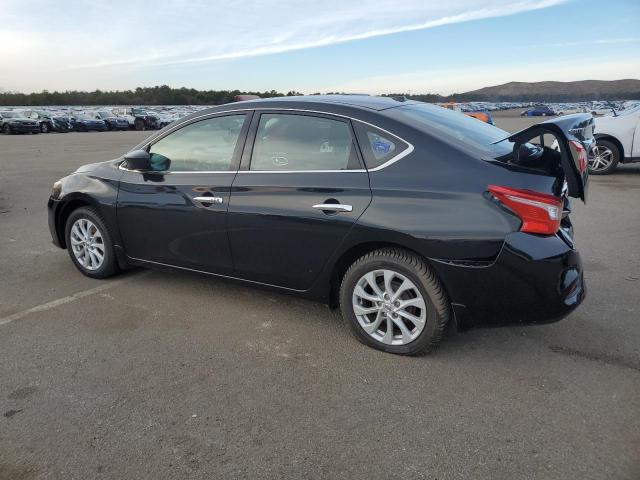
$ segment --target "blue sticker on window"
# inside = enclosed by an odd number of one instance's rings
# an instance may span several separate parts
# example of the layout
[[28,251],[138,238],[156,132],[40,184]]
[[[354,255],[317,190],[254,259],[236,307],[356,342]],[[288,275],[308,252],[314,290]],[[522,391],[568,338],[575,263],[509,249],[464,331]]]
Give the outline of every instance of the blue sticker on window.
[[391,144],[384,142],[380,140],[375,140],[377,141],[373,142],[372,148],[374,152],[385,154],[390,152]]

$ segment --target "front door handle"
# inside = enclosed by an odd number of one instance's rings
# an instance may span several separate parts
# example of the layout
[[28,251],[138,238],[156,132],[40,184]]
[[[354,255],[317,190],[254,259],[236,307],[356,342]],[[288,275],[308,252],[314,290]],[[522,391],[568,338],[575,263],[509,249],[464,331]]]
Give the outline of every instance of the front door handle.
[[348,212],[352,212],[353,208],[352,205],[327,203],[319,204],[313,205],[313,208],[325,211]]
[[219,205],[223,203],[223,198],[221,197],[204,196],[200,196],[198,197],[193,197],[193,200],[197,201],[201,203],[206,203]]

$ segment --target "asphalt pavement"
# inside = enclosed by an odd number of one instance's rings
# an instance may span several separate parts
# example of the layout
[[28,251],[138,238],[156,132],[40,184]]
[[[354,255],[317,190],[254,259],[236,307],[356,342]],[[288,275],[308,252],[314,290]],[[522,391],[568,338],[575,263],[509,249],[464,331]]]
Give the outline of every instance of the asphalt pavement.
[[[303,478],[356,479],[386,478],[463,479],[640,479],[640,190],[640,165],[620,167],[613,175],[592,178],[587,206],[575,202],[574,221],[577,244],[583,256],[589,296],[582,306],[566,319],[554,325],[475,330],[449,336],[434,354],[419,358],[393,356],[364,347],[351,336],[337,313],[322,305],[272,291],[179,272],[134,270],[109,280],[90,280],[75,270],[66,252],[51,245],[45,206],[53,182],[83,164],[114,158],[148,135],[146,131],[0,136],[0,479],[128,479]],[[529,120],[501,114],[495,117],[501,127],[516,131]]]

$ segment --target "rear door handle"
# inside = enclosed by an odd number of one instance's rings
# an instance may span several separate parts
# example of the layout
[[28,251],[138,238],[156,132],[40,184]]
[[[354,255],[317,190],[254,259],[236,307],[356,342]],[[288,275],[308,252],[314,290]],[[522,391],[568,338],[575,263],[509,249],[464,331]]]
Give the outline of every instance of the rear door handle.
[[325,211],[348,212],[352,212],[353,208],[352,205],[327,203],[323,204],[319,204],[313,205],[313,208]]
[[216,204],[219,205],[223,203],[223,198],[221,197],[204,196],[201,196],[197,197],[193,197],[193,200],[202,203]]

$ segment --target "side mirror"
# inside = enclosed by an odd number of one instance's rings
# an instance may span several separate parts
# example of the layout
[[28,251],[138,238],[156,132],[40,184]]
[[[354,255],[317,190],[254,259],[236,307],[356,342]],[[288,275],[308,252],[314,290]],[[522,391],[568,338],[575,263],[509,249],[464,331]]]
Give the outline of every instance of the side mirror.
[[150,157],[149,153],[145,150],[135,150],[125,154],[124,158],[127,168],[134,170],[139,170],[146,171],[151,169],[150,161]]

